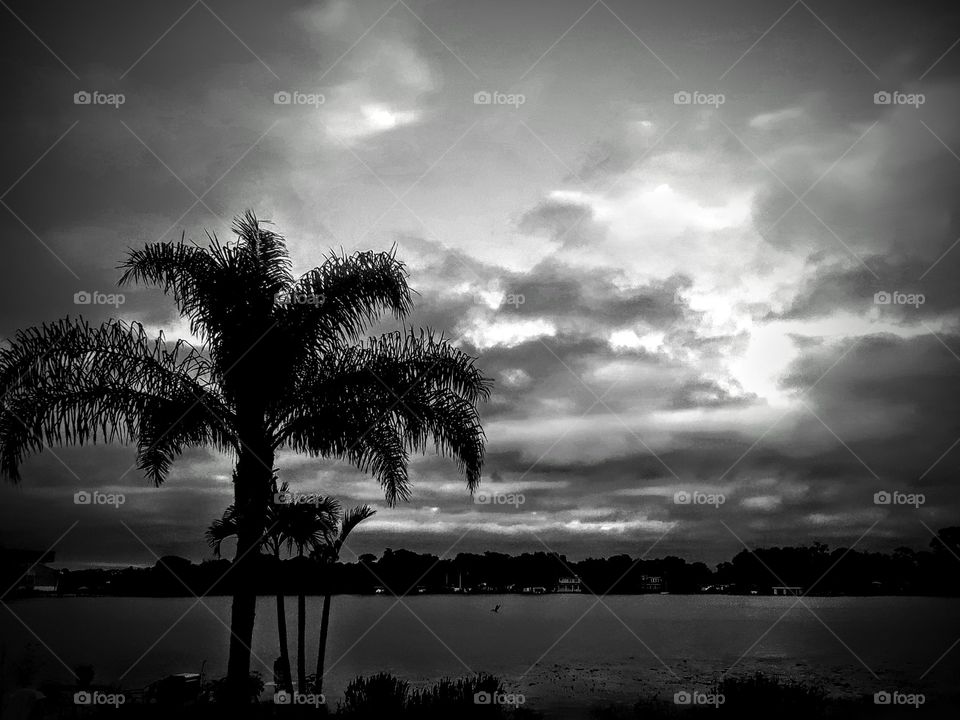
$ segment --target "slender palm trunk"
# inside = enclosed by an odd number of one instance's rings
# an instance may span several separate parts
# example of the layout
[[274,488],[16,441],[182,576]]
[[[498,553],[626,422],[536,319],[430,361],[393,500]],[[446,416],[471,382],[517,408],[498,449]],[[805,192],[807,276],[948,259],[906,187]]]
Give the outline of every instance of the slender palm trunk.
[[280,649],[280,661],[281,672],[283,676],[281,680],[283,690],[292,690],[292,680],[287,635],[284,600],[284,596],[281,589],[276,595],[278,633]]
[[277,585],[276,600],[277,623],[280,654],[280,672],[282,676],[280,679],[281,689],[292,691],[292,680],[286,622],[283,583],[283,578],[280,561],[280,551],[279,544],[274,544],[273,553],[276,563],[278,574],[276,578]]
[[314,692],[319,695],[323,693],[323,681],[325,658],[325,652],[328,636],[329,617],[331,602],[331,596],[328,589],[324,596],[322,611],[320,634],[318,646],[315,687]]
[[305,651],[305,616],[306,610],[305,595],[301,587],[298,597],[298,658],[297,662],[298,666],[298,686],[301,693],[307,693],[306,678]]

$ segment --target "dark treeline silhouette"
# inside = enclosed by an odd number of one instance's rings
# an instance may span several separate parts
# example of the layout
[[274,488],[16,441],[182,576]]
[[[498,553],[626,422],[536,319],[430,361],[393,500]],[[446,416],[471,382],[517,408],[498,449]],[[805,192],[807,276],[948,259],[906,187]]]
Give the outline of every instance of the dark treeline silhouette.
[[[711,570],[706,564],[672,556],[638,560],[626,554],[568,562],[565,556],[544,552],[509,555],[495,552],[463,553],[449,559],[402,549],[387,549],[379,558],[371,554],[361,555],[357,562],[323,565],[308,557],[281,560],[268,556],[256,557],[259,594],[287,593],[292,594],[356,593],[415,594],[421,592],[520,592],[532,587],[555,590],[561,577],[577,576],[583,592],[623,594],[649,592],[692,593],[704,592],[769,594],[774,586],[789,585],[814,595],[960,595],[960,526],[940,530],[927,549],[898,548],[889,554],[837,548],[818,543],[807,546],[759,548],[753,552],[745,550]],[[145,596],[183,596],[188,586],[195,594],[231,594],[230,573],[221,581],[230,564],[228,560],[207,560],[197,565],[181,557],[167,556],[149,568],[66,570],[59,577],[58,593]],[[1,574],[5,576],[13,571],[5,567]]]

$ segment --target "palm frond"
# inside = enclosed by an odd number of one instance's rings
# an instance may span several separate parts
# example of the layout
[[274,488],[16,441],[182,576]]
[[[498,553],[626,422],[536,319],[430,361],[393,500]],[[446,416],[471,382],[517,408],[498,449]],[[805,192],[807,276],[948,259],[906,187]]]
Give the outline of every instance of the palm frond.
[[473,404],[489,399],[492,388],[492,381],[484,376],[476,364],[476,359],[453,346],[442,334],[438,335],[429,330],[416,331],[411,327],[407,333],[395,332],[368,339],[367,343],[353,348],[349,351],[347,363],[371,373],[393,389],[402,392],[406,387],[419,386],[437,390],[451,390]]
[[409,499],[410,493],[407,470],[409,456],[399,430],[390,426],[386,414],[378,417],[371,407],[346,408],[343,404],[336,410],[331,405],[315,406],[312,411],[299,416],[288,424],[283,433],[283,444],[297,452],[305,453],[314,457],[335,458],[345,460],[364,472],[370,473],[380,482],[389,504]]
[[235,219],[231,230],[237,235],[239,246],[245,251],[244,255],[255,263],[255,274],[261,278],[267,293],[275,295],[289,288],[295,282],[291,272],[292,267],[285,241],[282,236],[264,227],[269,221],[260,221],[252,210],[247,210],[242,216]]
[[204,340],[212,363],[212,370],[227,392],[224,375],[243,358],[248,358],[247,365],[261,365],[263,360],[246,355],[276,324],[276,298],[288,291],[294,282],[285,241],[280,235],[264,227],[264,223],[249,211],[235,220],[232,229],[237,236],[236,243],[221,243],[215,234],[207,233],[208,245],[203,247],[181,241],[152,243],[139,250],[132,250],[120,267],[124,270],[120,284],[141,283],[158,286],[166,293],[172,293],[181,315],[189,320],[191,332]]
[[313,503],[295,503],[278,506],[279,528],[289,553],[296,549],[299,555],[309,551],[315,551],[323,547],[337,523],[340,510],[339,502],[329,497],[320,497]]
[[372,339],[366,344],[326,354],[308,366],[294,400],[285,407],[277,422],[277,444],[316,456],[341,457],[379,478],[389,503],[410,497],[406,468],[410,451],[425,452],[431,437],[438,452],[455,457],[471,491],[478,487],[485,440],[475,403],[489,396],[491,385],[475,365],[475,360],[429,332],[403,334],[395,333]]
[[340,522],[340,531],[338,536],[336,545],[337,555],[351,533],[355,529],[357,525],[376,514],[375,510],[366,505],[362,505],[343,512]]
[[218,283],[217,264],[212,254],[199,246],[185,243],[183,236],[179,242],[158,242],[146,244],[143,248],[129,251],[127,258],[118,267],[124,271],[118,283],[122,286],[133,284],[146,284],[158,287],[166,294],[171,294],[181,314],[190,321],[191,332],[199,337],[206,337],[215,330],[215,323],[211,313],[213,294],[222,283]]
[[303,275],[290,289],[294,297],[310,299],[310,302],[291,303],[280,320],[281,329],[297,336],[305,347],[314,351],[321,346],[346,340],[355,342],[361,338],[369,325],[377,320],[383,313],[388,312],[398,319],[406,318],[412,308],[413,292],[408,283],[408,273],[404,264],[396,258],[394,251],[388,252],[359,251],[349,255],[330,254],[322,265]]
[[19,468],[25,458],[49,445],[134,441],[139,445],[138,464],[156,484],[164,480],[171,460],[187,446],[208,445],[226,451],[237,449],[232,429],[232,412],[222,401],[217,386],[209,381],[209,364],[196,350],[180,341],[169,348],[162,335],[152,340],[140,324],[111,321],[94,328],[87,321],[67,319],[21,331],[0,352],[0,475],[19,482]]
[[226,540],[237,535],[239,527],[239,520],[237,511],[235,505],[231,504],[224,512],[222,517],[213,521],[205,533],[205,539],[213,551],[216,557],[220,558],[222,543]]

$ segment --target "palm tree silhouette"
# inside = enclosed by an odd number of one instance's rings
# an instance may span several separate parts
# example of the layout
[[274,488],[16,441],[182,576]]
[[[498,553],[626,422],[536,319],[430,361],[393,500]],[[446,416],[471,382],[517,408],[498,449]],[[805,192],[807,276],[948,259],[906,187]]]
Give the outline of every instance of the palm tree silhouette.
[[329,582],[329,568],[339,560],[340,553],[343,546],[353,529],[376,512],[367,505],[363,505],[344,511],[332,531],[325,536],[323,544],[316,550],[315,557],[321,561],[327,569],[318,648],[314,689],[316,694],[321,695],[323,691],[323,683],[325,652],[327,642],[331,601],[331,590]]
[[[292,678],[289,654],[283,586],[283,579],[278,577],[276,595],[277,630],[280,651],[278,681],[279,689],[292,691]],[[268,528],[262,539],[262,545],[276,561],[276,567],[279,568],[280,555],[285,542],[286,514],[284,510],[289,505],[274,503],[268,506],[266,520]],[[234,505],[230,505],[219,519],[213,521],[205,533],[206,540],[216,556],[220,558],[222,543],[232,537],[236,537],[238,532],[237,512]],[[289,483],[284,482],[278,488],[274,482],[275,498],[289,495]],[[337,510],[330,508],[334,514]]]
[[376,476],[390,505],[410,495],[407,468],[410,451],[425,452],[431,438],[438,452],[455,458],[471,493],[479,483],[485,440],[476,405],[489,396],[491,384],[468,356],[428,330],[389,333],[362,341],[366,328],[387,312],[402,321],[413,308],[406,267],[391,253],[329,254],[320,266],[295,279],[284,239],[248,212],[234,221],[235,242],[225,244],[209,233],[206,247],[181,241],[151,243],[130,252],[122,264],[121,285],[139,283],[156,286],[171,297],[202,346],[150,338],[140,323],[111,320],[96,328],[83,319],[65,319],[20,331],[0,352],[0,474],[17,484],[23,459],[49,445],[136,442],[137,465],[156,486],[164,481],[174,460],[190,447],[211,447],[235,455],[234,498],[237,532],[227,681],[237,696],[248,678],[256,602],[250,557],[258,548],[266,528],[276,452],[286,449],[316,457],[343,459]]
[[[322,497],[311,503],[298,503],[285,506],[282,512],[283,537],[287,547],[288,554],[294,555],[300,560],[323,546],[325,539],[338,522],[339,504],[333,499]],[[298,688],[301,693],[307,693],[307,683],[305,653],[305,621],[306,617],[305,584],[302,578],[297,584],[298,594],[297,657]],[[298,563],[299,570],[304,568],[303,563]]]

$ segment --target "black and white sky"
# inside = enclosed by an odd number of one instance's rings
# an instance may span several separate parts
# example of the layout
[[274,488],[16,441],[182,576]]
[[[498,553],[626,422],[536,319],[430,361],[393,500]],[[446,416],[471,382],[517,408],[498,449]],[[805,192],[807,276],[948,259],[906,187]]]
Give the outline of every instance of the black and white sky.
[[[81,2],[3,0],[4,69],[0,337],[67,314],[140,320],[152,331],[190,337],[168,300],[153,290],[127,290],[121,307],[74,304],[75,292],[116,292],[116,265],[130,245],[213,232],[225,237],[233,215],[252,208],[287,236],[298,272],[314,267],[328,250],[397,248],[420,295],[413,323],[443,330],[497,381],[494,396],[482,411],[489,444],[483,490],[523,494],[522,506],[474,503],[450,463],[430,456],[415,461],[413,501],[387,510],[377,483],[342,464],[281,455],[279,469],[296,487],[380,507],[353,542],[355,553],[401,547],[429,551],[555,549],[576,557],[648,550],[716,562],[749,545],[824,542],[878,548],[928,544],[929,530],[957,523],[960,423],[960,216],[960,7],[950,3],[789,1],[458,0]],[[76,521],[57,556],[65,565],[153,563],[153,552],[204,558],[203,529],[231,501],[230,458],[197,451],[185,456],[162,488],[153,488],[133,467],[133,449],[115,446],[48,450],[26,463],[22,487],[0,487],[0,545],[45,548]],[[77,489],[122,492],[121,508],[74,506]],[[923,507],[875,505],[880,490],[924,493]],[[725,495],[719,508],[674,503],[679,489]],[[88,105],[75,102],[77,92],[98,93]],[[481,92],[499,93],[489,105],[474,101]],[[879,292],[898,293],[888,305],[874,301]]]

